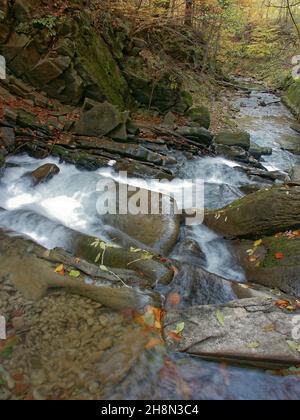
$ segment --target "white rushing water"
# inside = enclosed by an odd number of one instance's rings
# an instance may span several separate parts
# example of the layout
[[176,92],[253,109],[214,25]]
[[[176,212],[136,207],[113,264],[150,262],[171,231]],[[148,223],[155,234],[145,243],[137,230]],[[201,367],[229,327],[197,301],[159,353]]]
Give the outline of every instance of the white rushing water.
[[[47,248],[62,247],[69,249],[72,236],[74,230],[83,233],[108,239],[96,209],[96,203],[98,198],[97,184],[104,176],[113,178],[119,181],[125,181],[109,169],[102,169],[92,172],[78,170],[72,165],[61,163],[55,158],[49,158],[41,161],[25,155],[21,155],[9,159],[10,164],[0,182],[0,206],[7,211],[0,212],[0,226],[30,237]],[[206,180],[206,205],[219,207],[241,195],[237,187],[248,180],[245,175],[235,171],[236,164],[221,158],[204,158],[194,162],[185,163],[185,170],[187,179],[202,178]],[[207,264],[207,270],[236,280],[244,280],[239,267],[235,267],[231,253],[223,240],[202,226],[195,226],[192,230],[194,239],[206,254]],[[47,183],[33,187],[23,175],[28,172],[33,170],[46,163],[54,163],[60,167],[60,173]],[[169,193],[180,190],[182,181],[176,180],[170,184],[150,183],[150,188],[154,190]],[[144,186],[142,180],[136,179],[130,179],[130,184],[137,186]],[[224,185],[228,186],[220,196],[220,187]]]

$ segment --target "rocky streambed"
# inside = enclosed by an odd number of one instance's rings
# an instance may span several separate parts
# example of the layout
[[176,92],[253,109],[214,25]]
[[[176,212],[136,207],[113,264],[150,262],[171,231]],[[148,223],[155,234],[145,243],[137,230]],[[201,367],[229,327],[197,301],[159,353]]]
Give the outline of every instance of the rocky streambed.
[[[296,122],[277,97],[259,86],[239,92],[232,102],[239,128],[248,132],[222,133],[214,136],[199,121],[199,110],[178,126],[172,114],[168,114],[163,123],[155,126],[132,122],[126,113],[120,113],[108,104],[89,104],[83,116],[70,129],[55,132],[34,119],[32,115],[6,111],[2,134],[8,154],[2,168],[0,203],[0,313],[6,317],[8,337],[0,342],[0,399],[43,399],[161,399],[241,399],[246,398],[291,399],[299,397],[300,342],[298,332],[300,283],[298,257],[300,250],[300,184],[297,175],[299,134],[291,126]],[[165,194],[173,193],[182,186],[180,180],[199,178],[205,181],[205,225],[186,226],[178,215],[99,217],[96,204],[101,197],[97,185],[102,179],[113,179]],[[174,179],[167,187],[158,183],[161,178]],[[130,180],[120,177],[119,170],[127,170]],[[142,178],[153,181],[145,185]]]

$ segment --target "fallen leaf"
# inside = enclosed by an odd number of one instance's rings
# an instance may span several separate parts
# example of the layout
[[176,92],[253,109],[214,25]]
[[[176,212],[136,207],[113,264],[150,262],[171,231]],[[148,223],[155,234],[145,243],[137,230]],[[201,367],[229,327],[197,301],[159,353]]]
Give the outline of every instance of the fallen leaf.
[[181,300],[181,298],[179,294],[177,293],[173,293],[169,295],[168,299],[168,303],[174,306],[180,305],[179,304]]
[[80,277],[81,273],[80,272],[75,270],[71,270],[69,274],[70,277],[76,278]]
[[180,341],[182,338],[182,336],[178,335],[179,334],[175,334],[177,333],[173,331],[169,331],[168,334],[169,337],[175,341]]
[[269,324],[271,325],[266,325],[263,330],[265,332],[273,332],[277,329],[276,328],[274,324]]
[[102,265],[101,264],[100,269],[105,272],[109,272],[108,268],[106,266]]
[[157,346],[160,346],[164,344],[162,340],[158,338],[151,338],[147,344],[146,343],[145,349],[147,349],[148,350],[153,348]]
[[279,300],[275,302],[275,306],[276,306],[281,309],[286,309],[290,304],[290,302],[285,300]]
[[275,254],[275,258],[278,260],[280,260],[284,259],[284,254],[279,252]]
[[182,335],[183,332],[185,328],[185,324],[184,322],[180,322],[182,323],[178,323],[176,326],[176,330],[175,331],[177,335]]
[[287,343],[291,349],[300,353],[300,344],[297,343],[293,341],[287,341]]
[[56,273],[60,275],[63,276],[65,275],[65,271],[64,266],[65,265],[61,264],[54,270],[55,272]]
[[216,317],[218,321],[221,326],[225,326],[225,319],[224,314],[220,311],[218,310],[216,313]]
[[250,349],[256,349],[260,347],[262,345],[258,342],[253,342],[251,343],[250,343],[246,346]]
[[256,248],[262,245],[263,241],[262,239],[258,240],[254,243],[254,245]]

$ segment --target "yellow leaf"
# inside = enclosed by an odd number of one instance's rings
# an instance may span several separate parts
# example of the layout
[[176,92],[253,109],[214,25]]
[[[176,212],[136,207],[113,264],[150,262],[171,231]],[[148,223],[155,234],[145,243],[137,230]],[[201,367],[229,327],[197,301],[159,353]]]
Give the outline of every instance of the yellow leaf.
[[262,239],[258,240],[254,243],[255,248],[256,247],[258,247],[262,245],[263,241]]
[[62,264],[60,264],[55,270],[56,273],[62,273],[60,272],[64,271],[64,265]]

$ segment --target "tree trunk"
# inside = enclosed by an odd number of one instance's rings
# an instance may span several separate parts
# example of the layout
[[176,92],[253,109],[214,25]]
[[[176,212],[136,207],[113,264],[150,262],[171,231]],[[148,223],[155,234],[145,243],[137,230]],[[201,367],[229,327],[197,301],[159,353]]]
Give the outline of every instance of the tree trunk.
[[185,18],[185,25],[190,26],[192,26],[193,16],[193,0],[186,0]]

